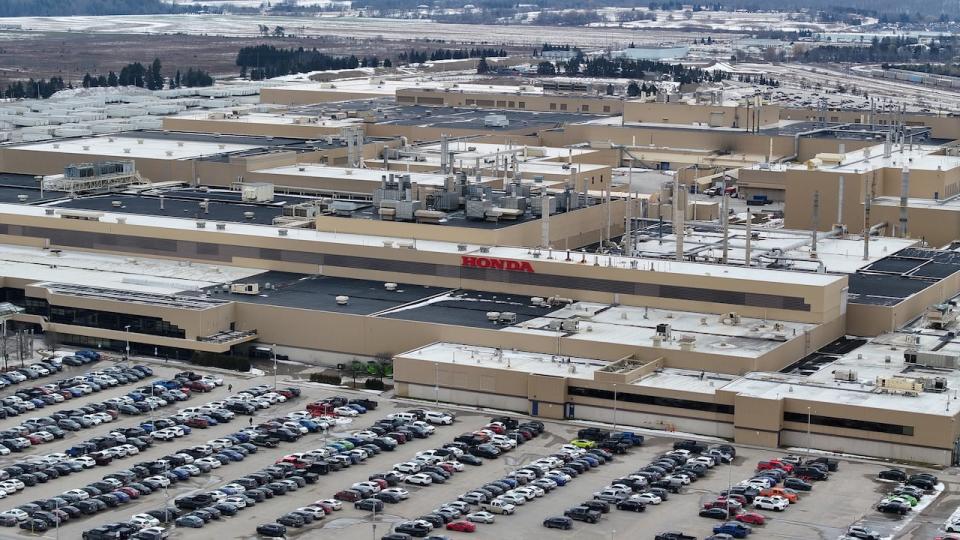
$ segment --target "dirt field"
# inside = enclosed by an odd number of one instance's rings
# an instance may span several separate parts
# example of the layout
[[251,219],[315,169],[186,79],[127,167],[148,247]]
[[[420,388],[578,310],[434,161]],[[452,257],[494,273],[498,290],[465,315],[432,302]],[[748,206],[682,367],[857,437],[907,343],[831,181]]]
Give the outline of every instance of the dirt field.
[[287,48],[292,47],[317,48],[331,54],[368,54],[382,57],[385,50],[399,51],[413,47],[422,48],[457,47],[453,44],[440,44],[410,41],[398,43],[392,39],[388,48],[380,39],[350,39],[333,36],[314,38],[270,38],[205,36],[180,34],[174,35],[38,32],[23,31],[0,33],[0,86],[4,86],[11,81],[58,76],[75,84],[87,73],[104,75],[111,70],[117,72],[126,64],[138,61],[147,64],[157,57],[161,59],[164,74],[168,76],[191,67],[199,67],[218,77],[237,75],[239,71],[235,65],[236,52],[242,47],[265,43]]

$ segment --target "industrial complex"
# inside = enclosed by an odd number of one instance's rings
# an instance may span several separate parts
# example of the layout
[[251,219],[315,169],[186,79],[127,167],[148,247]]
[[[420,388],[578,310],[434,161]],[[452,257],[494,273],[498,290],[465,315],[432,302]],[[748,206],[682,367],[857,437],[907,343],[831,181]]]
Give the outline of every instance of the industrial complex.
[[755,99],[732,102],[707,93],[630,97],[583,87],[518,86],[482,79],[456,83],[413,76],[373,77],[352,75],[342,80],[262,83],[213,97],[158,93],[151,122],[96,129],[54,130],[56,118],[76,113],[0,107],[0,116],[27,119],[38,128],[0,145],[0,300],[21,308],[7,317],[6,326],[49,334],[59,343],[172,358],[250,356],[265,348],[307,365],[335,366],[346,359],[391,358],[397,396],[518,412],[551,419],[573,419],[711,436],[763,447],[801,447],[942,465],[960,464],[960,306],[960,116],[919,112],[789,107]]

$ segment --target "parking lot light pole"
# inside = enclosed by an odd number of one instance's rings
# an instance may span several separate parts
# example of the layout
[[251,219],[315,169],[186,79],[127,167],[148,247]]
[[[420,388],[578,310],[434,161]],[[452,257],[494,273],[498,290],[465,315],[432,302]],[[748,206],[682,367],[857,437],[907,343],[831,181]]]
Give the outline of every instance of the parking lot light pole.
[[273,362],[273,376],[274,382],[273,386],[275,392],[277,388],[277,360],[276,349],[277,345],[273,344],[271,348],[272,352]]
[[439,407],[439,364],[435,362],[434,364],[435,368],[435,405]]
[[807,430],[807,447],[808,453],[812,451],[811,440],[811,418],[812,420],[811,412],[811,408],[809,405],[807,408],[808,415]]
[[130,353],[130,345],[129,334],[131,326],[129,325],[124,326],[125,332],[125,352],[123,360],[128,361]]
[[614,382],[613,387],[613,431],[616,431],[617,427],[617,397],[618,399],[617,390],[617,386]]

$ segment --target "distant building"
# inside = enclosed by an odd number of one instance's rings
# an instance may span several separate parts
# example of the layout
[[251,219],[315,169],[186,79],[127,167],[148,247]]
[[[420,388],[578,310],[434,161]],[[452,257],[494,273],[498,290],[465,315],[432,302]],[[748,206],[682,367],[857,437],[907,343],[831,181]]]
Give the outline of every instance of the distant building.
[[675,60],[683,58],[687,56],[689,49],[687,46],[650,46],[648,47],[634,47],[612,52],[613,56],[623,58],[634,60]]

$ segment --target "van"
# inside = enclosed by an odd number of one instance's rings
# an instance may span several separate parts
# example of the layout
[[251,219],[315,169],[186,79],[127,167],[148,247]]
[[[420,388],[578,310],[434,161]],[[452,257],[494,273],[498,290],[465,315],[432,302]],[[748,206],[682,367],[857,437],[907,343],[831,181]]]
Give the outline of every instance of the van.
[[412,422],[418,420],[418,418],[415,414],[407,412],[401,412],[397,413],[392,413],[386,417],[392,419],[397,419],[402,420],[408,422]]

